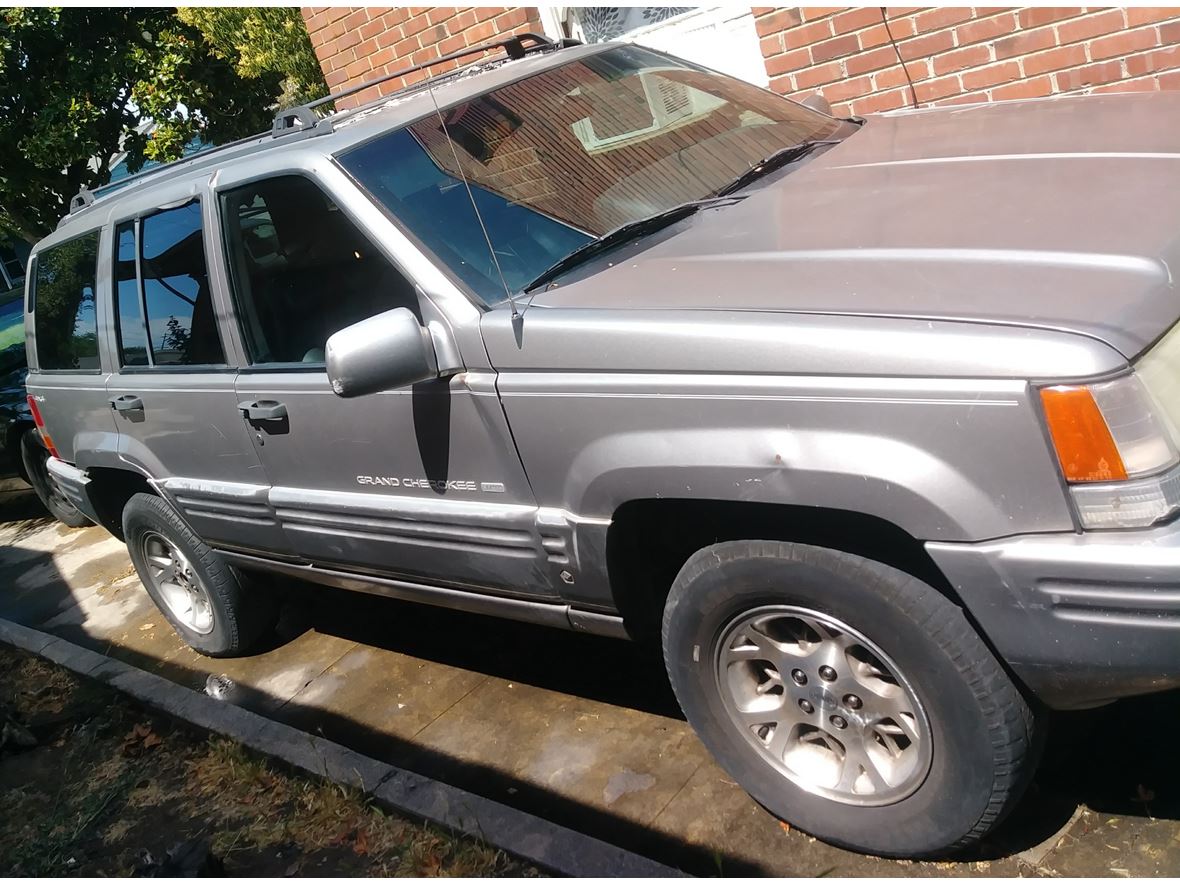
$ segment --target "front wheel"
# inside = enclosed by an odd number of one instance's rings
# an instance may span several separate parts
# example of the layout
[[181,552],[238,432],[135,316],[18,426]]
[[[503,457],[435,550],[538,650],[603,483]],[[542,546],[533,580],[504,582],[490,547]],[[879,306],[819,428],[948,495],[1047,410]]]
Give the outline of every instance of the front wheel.
[[662,625],[665,659],[672,685],[689,721],[721,765],[768,810],[805,831],[837,845],[882,856],[931,857],[957,850],[979,840],[1016,804],[1036,765],[1034,712],[956,605],[926,583],[888,566],[835,550],[782,542],[752,541],[717,544],[697,553],[683,566],[670,592]]
[[273,595],[259,583],[251,582],[224,562],[220,555],[197,537],[166,501],[154,495],[139,493],[132,496],[123,510],[122,526],[130,557],[147,592],[181,637],[196,651],[212,657],[232,656],[244,653],[275,625],[278,610]]

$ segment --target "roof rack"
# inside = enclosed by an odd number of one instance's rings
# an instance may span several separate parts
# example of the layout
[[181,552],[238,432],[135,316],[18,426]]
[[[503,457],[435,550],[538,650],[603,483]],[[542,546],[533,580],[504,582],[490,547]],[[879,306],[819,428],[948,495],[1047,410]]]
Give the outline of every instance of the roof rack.
[[523,58],[530,53],[558,49],[578,42],[566,40],[555,42],[530,31],[520,34],[466,48],[365,82],[340,92],[280,112],[273,120],[272,137],[320,135],[332,131],[331,117],[315,114],[315,109],[326,104],[358,93],[394,79],[450,61],[503,48],[509,58],[514,60]]
[[[280,112],[274,117],[271,132],[251,135],[219,146],[206,148],[172,162],[153,167],[96,188],[92,191],[84,187],[70,202],[67,215],[60,220],[59,227],[69,217],[93,204],[96,199],[146,178],[160,176],[186,166],[207,162],[211,156],[253,142],[261,149],[268,141],[267,136],[288,138],[326,134],[333,130],[331,116],[320,116],[315,109],[333,101],[350,96],[385,82],[450,61],[503,48],[509,59],[520,59],[531,53],[547,51],[578,45],[579,41],[570,39],[554,42],[539,34],[527,32],[517,35],[463,49],[360,84],[340,92]],[[406,89],[418,89],[420,84],[414,84]],[[396,95],[407,90],[397,90]]]

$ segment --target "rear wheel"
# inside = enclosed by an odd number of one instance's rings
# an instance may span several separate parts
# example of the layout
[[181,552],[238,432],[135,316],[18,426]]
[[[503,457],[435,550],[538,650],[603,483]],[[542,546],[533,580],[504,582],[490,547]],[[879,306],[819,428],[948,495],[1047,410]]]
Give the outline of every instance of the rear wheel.
[[992,829],[1017,802],[1034,769],[1037,747],[1033,710],[955,605],[928,584],[888,566],[838,551],[786,542],[725,542],[698,552],[684,565],[670,592],[663,623],[664,651],[671,682],[687,718],[724,768],[769,811],[812,834],[841,846],[884,856],[929,857],[966,847]]
[[166,501],[154,495],[139,493],[131,497],[123,511],[123,530],[129,553],[142,582],[159,609],[188,644],[201,653],[216,657],[243,654],[273,627],[277,618],[277,606],[273,596],[261,585],[251,581],[224,562],[219,555],[195,535]]
[[49,454],[42,441],[38,430],[30,429],[21,436],[20,445],[22,462],[28,481],[46,508],[58,520],[69,527],[82,527],[90,524],[90,520],[60,491],[48,472],[47,465]]

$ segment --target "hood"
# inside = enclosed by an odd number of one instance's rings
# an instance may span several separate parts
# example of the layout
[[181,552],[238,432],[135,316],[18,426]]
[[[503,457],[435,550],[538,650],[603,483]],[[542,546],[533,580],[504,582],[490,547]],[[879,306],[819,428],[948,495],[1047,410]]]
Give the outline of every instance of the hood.
[[615,266],[539,294],[532,303],[539,306],[782,311],[1011,324],[1067,331],[1099,338],[1129,358],[1143,350],[1180,317],[1180,298],[1173,270],[1180,265],[1180,93],[1052,99],[967,106],[872,117],[847,140],[754,190],[741,202],[702,211],[657,244],[628,256],[620,252]]

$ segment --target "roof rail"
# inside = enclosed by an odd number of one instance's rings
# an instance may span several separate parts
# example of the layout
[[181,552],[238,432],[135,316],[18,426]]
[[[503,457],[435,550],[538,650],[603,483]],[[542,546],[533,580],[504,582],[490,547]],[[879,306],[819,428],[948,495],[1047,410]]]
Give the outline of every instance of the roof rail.
[[323,105],[358,93],[378,85],[436,65],[502,48],[509,58],[514,60],[523,58],[530,53],[561,48],[576,42],[566,40],[556,43],[536,33],[527,32],[466,48],[362,83],[350,88],[281,112],[274,118],[272,134],[275,138],[299,134],[304,136],[315,135],[332,131],[330,117],[317,115],[314,110]]
[[69,213],[72,213],[89,205],[95,201],[95,194],[89,189],[82,185],[77,195],[71,198],[69,205]]

